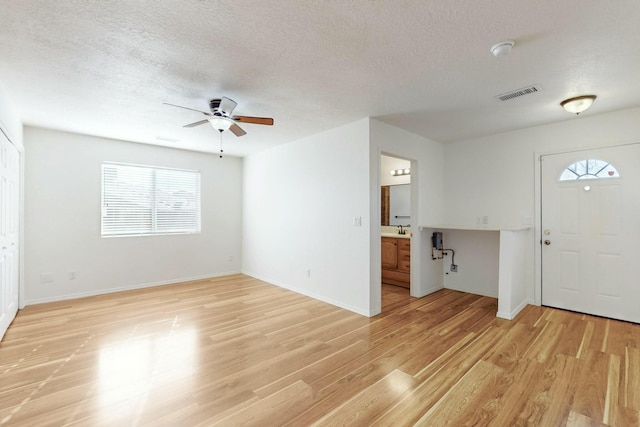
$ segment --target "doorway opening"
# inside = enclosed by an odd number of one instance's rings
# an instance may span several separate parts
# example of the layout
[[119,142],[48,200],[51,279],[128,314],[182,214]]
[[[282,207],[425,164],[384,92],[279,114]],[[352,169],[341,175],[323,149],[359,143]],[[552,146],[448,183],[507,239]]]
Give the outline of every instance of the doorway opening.
[[411,299],[410,295],[411,283],[411,254],[412,220],[411,161],[385,154],[380,155],[380,201],[381,211],[380,238],[381,250],[381,290],[382,312],[388,311],[390,308],[407,304]]

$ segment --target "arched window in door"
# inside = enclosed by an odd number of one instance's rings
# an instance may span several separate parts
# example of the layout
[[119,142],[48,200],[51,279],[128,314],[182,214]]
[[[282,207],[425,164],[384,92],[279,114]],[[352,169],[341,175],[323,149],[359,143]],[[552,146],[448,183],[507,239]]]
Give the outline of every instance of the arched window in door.
[[563,181],[609,178],[615,178],[620,176],[616,168],[607,161],[599,159],[583,159],[585,160],[580,160],[568,166],[562,173],[559,180]]

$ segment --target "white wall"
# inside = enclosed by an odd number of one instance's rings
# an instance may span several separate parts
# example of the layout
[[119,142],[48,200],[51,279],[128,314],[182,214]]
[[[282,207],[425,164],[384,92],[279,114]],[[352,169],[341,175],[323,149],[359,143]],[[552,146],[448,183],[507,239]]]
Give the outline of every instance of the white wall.
[[[444,145],[444,182],[445,220],[446,224],[475,225],[477,217],[487,215],[490,225],[520,225],[529,221],[535,224],[535,166],[534,153],[556,152],[564,150],[623,144],[640,141],[640,107],[611,113],[589,116],[568,116],[566,121]],[[536,286],[534,282],[535,250],[540,231],[535,228],[528,233],[530,244],[525,255],[528,300],[533,300]],[[482,244],[490,251],[497,251],[495,239],[488,239]],[[480,277],[491,277],[479,264],[475,273]],[[463,252],[467,250],[463,242],[457,243],[454,248]],[[460,269],[466,270],[472,267],[460,261]]]
[[[376,154],[375,163],[378,165],[375,172],[379,174],[380,162],[380,154],[385,154],[406,159],[412,160],[411,173],[411,183],[417,183],[416,187],[419,191],[416,195],[418,202],[416,206],[419,216],[415,225],[439,223],[442,221],[443,205],[443,144],[428,139],[399,128],[374,119],[370,119],[370,128],[371,150]],[[379,175],[375,175],[375,182],[379,184]]]
[[[175,282],[239,272],[241,259],[242,179],[242,159],[229,157],[221,159],[214,155],[165,148],[31,127],[26,127],[24,135],[26,152],[25,251],[26,304],[55,300],[151,285]],[[101,161],[110,161],[201,170],[202,233],[191,235],[107,238],[100,238],[101,196]],[[42,272],[54,274],[54,283],[41,283]],[[76,280],[69,280],[71,270],[79,273]]]
[[424,225],[442,223],[443,201],[443,146],[439,143],[371,118],[370,123],[370,156],[372,168],[370,177],[371,181],[371,215],[372,219],[371,238],[371,269],[372,285],[372,306],[379,310],[381,273],[380,248],[380,157],[382,153],[411,160],[411,197],[412,201],[411,222],[413,234],[411,241],[411,295],[416,296],[423,296],[443,287],[443,278],[442,263],[431,260],[431,243],[427,232],[419,232],[419,226]]
[[[370,219],[369,152],[369,118],[245,157],[244,161],[243,216],[243,273],[365,315],[370,315],[369,240]],[[361,217],[361,226],[353,226],[353,217]]]
[[580,117],[570,116],[571,120],[480,138],[446,144],[444,153],[445,165],[445,200],[447,223],[456,224],[474,224],[477,216],[488,215],[489,224],[507,224],[520,225],[523,219],[532,218],[534,214],[534,153],[550,152],[571,149],[613,145],[640,141],[640,107],[601,115]]
[[1,85],[0,88],[0,126],[15,146],[16,145],[21,150],[23,146],[23,132],[21,120],[17,112],[6,95]]
[[528,232],[525,230],[504,230],[500,232],[500,246],[502,250],[499,263],[499,278],[498,309],[497,316],[503,318],[512,320],[527,304],[533,302],[527,296],[526,254],[528,246],[527,238]]
[[448,230],[443,230],[443,241],[445,248],[455,250],[455,264],[459,266],[457,272],[450,272],[452,255],[449,251],[443,260],[444,278],[444,288],[497,298],[498,294],[499,263],[498,262],[499,254],[500,232],[494,231]]

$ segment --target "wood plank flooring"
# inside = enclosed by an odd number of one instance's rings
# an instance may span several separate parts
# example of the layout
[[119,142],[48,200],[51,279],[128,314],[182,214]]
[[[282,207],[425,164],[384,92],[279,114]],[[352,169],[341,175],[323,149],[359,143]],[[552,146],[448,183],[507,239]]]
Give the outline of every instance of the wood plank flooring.
[[243,275],[213,279],[27,307],[19,313],[0,346],[0,425],[33,426],[233,426],[238,425],[469,426],[600,426],[638,426],[640,405],[640,325],[529,305],[513,322],[495,318],[497,300],[444,289],[422,299],[409,298],[406,288],[383,286],[383,314],[369,319]]

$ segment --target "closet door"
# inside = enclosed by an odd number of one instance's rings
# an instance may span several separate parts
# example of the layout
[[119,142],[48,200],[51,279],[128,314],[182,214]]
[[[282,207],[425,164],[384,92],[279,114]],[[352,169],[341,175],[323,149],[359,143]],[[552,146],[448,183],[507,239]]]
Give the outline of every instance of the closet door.
[[0,338],[1,340],[9,325],[17,313],[18,307],[19,283],[19,202],[20,156],[19,152],[9,141],[1,131],[0,133]]

